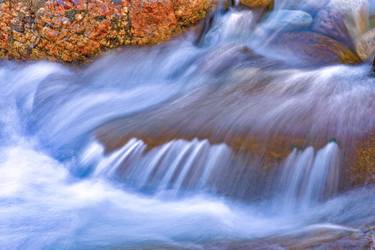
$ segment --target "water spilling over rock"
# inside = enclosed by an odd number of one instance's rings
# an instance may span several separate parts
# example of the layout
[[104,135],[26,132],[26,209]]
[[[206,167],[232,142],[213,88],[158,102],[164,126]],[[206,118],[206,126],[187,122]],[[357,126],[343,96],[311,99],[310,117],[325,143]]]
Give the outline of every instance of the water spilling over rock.
[[[109,248],[134,249],[233,249],[289,248],[306,249],[326,248],[371,249],[375,222],[375,160],[375,119],[372,115],[375,105],[375,81],[369,63],[353,66],[337,64],[343,62],[359,62],[353,48],[325,35],[312,33],[310,21],[298,26],[293,18],[279,27],[268,28],[286,7],[299,10],[304,22],[326,6],[307,1],[302,6],[294,1],[275,1],[275,13],[267,15],[261,10],[248,10],[237,2],[226,11],[220,8],[207,20],[200,34],[192,32],[169,43],[147,48],[129,48],[109,54],[85,67],[70,67],[48,62],[21,63],[5,61],[0,62],[0,248],[11,249],[79,248],[88,249]],[[304,36],[310,37],[303,45]]]

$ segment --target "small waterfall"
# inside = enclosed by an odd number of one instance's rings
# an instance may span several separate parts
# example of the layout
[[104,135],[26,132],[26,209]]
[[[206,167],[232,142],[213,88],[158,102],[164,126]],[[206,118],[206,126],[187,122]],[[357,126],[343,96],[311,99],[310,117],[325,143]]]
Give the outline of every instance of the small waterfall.
[[253,12],[245,11],[239,12],[230,8],[229,13],[220,18],[217,19],[216,18],[212,28],[205,34],[204,41],[204,46],[216,46],[220,44],[227,43],[238,43],[236,44],[244,43],[248,43],[251,36],[251,31],[254,27],[256,18]]
[[303,150],[294,149],[282,165],[281,168],[281,177],[276,186],[276,190],[275,191],[279,197],[279,206],[283,207],[283,210],[288,212],[293,211],[296,209],[306,209],[318,204],[321,201],[333,195],[338,191],[339,173],[339,149],[336,143],[332,142],[316,152],[311,146]]
[[[119,249],[206,249],[204,245],[224,241],[242,242],[264,240],[273,244],[275,237],[294,234],[314,227],[351,229],[374,224],[375,198],[374,185],[344,193],[338,187],[339,179],[346,171],[346,156],[349,146],[354,146],[352,140],[373,134],[375,126],[375,79],[368,74],[370,65],[349,66],[341,65],[313,68],[293,63],[294,59],[268,46],[270,40],[287,30],[277,21],[286,17],[276,13],[284,6],[309,12],[303,4],[321,1],[275,0],[275,12],[262,13],[239,6],[236,0],[228,11],[218,10],[211,16],[199,37],[193,32],[161,45],[139,48],[126,48],[122,52],[105,55],[91,64],[78,68],[47,62],[18,63],[5,61],[0,64],[0,249],[76,249]],[[280,135],[281,140],[297,139],[298,149],[278,144]],[[158,142],[161,137],[164,144],[148,145],[147,141]],[[332,138],[338,140],[318,147]]]
[[[266,197],[268,186],[275,186],[277,196],[274,200],[278,207],[282,206],[284,210],[288,212],[303,208],[307,209],[332,196],[338,191],[339,169],[339,149],[336,143],[332,142],[319,150],[309,147],[303,150],[294,149],[280,166],[275,166],[276,173],[271,180],[267,180],[268,173],[258,174],[263,171],[263,166],[255,163],[249,159],[245,161],[239,160],[237,154],[224,144],[212,145],[206,140],[199,140],[195,139],[191,141],[175,140],[165,144],[149,150],[143,141],[136,139],[131,139],[128,143],[115,152],[107,156],[103,156],[103,150],[98,148],[96,143],[91,144],[83,155],[85,156],[81,163],[87,165],[95,159],[99,161],[93,175],[97,177],[113,178],[127,187],[138,191],[150,193],[173,193],[177,195],[192,192],[210,192],[238,197],[240,193],[247,192],[243,197],[251,197],[256,192],[248,186],[258,186],[259,182],[265,184],[264,191],[260,191],[260,196]],[[223,180],[227,185],[221,188]],[[245,170],[251,170],[247,174]],[[227,173],[236,173],[231,175]]]
[[[184,190],[204,190],[210,186],[209,184],[216,171],[230,163],[231,155],[231,150],[223,144],[219,145],[212,145],[206,140],[200,141],[196,139],[190,142],[182,140],[176,140],[147,151],[147,146],[142,140],[132,139],[119,150],[106,157],[103,157],[98,163],[93,175],[99,177],[103,176],[116,179],[131,188],[141,191],[163,192],[168,191],[175,191],[177,194]],[[99,159],[98,154],[103,155],[102,150],[94,150],[90,149],[97,146],[90,145],[86,150],[84,155],[93,152],[89,159]],[[85,160],[80,162],[83,164],[90,161]]]

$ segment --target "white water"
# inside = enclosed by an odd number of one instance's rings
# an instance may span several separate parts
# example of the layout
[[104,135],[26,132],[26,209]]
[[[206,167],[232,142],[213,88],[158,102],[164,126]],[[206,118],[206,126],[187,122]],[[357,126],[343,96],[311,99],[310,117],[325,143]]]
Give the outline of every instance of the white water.
[[[372,113],[375,90],[374,80],[367,75],[369,66],[334,66],[318,69],[286,69],[253,56],[247,57],[243,46],[252,46],[244,28],[253,25],[251,12],[232,10],[223,16],[219,15],[200,46],[195,46],[193,34],[185,38],[162,46],[148,49],[128,50],[118,55],[108,55],[84,69],[75,70],[64,66],[45,62],[22,64],[3,62],[0,69],[0,249],[30,249],[157,248],[166,246],[178,248],[199,249],[217,241],[245,241],[301,232],[315,228],[333,229],[339,232],[351,231],[365,224],[374,224],[375,200],[374,187],[370,186],[340,194],[339,185],[342,158],[340,144],[329,142],[321,148],[290,149],[290,155],[272,172],[264,172],[253,155],[239,155],[224,143],[212,144],[206,140],[174,140],[150,149],[140,138],[134,138],[112,153],[107,154],[95,137],[95,129],[115,118],[130,118],[122,129],[132,131],[152,129],[156,133],[159,129],[177,127],[194,131],[208,127],[219,134],[238,130],[253,131],[268,131],[270,135],[279,131],[300,131],[313,134],[328,127],[332,137],[361,134],[371,130],[375,123]],[[252,92],[268,76],[268,80],[258,91]]]

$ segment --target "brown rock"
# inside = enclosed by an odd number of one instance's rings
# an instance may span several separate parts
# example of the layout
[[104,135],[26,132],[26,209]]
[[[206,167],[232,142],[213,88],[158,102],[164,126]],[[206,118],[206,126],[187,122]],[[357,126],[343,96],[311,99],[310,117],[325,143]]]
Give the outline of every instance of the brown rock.
[[3,57],[7,55],[9,49],[8,44],[11,39],[11,31],[10,26],[12,18],[10,8],[10,1],[1,1],[0,4],[0,57]]
[[180,26],[183,27],[189,26],[197,22],[207,15],[211,7],[216,1],[214,0],[204,1],[200,0],[196,1],[186,0],[175,0],[174,3],[174,9],[176,18]]
[[375,28],[370,30],[361,36],[356,40],[356,42],[355,46],[357,54],[361,57],[361,59],[365,61],[366,60],[372,57],[375,53]]
[[351,177],[351,185],[353,186],[358,185],[364,183],[375,183],[375,135],[369,135],[357,141],[359,142],[355,144],[355,149],[352,156],[350,158],[351,162],[350,163],[351,169],[350,167],[348,173]]
[[125,45],[140,45],[153,44],[167,40],[188,26],[197,22],[204,17],[213,5],[214,0],[200,0],[191,2],[187,0],[146,1],[138,0],[62,0],[58,1],[48,0],[2,0],[0,4],[0,57],[7,57],[15,59],[47,59],[66,62],[82,62],[110,48],[114,48]]
[[[187,93],[182,97],[159,106],[152,110],[129,117],[116,119],[103,125],[95,131],[97,137],[105,146],[107,151],[112,151],[126,144],[130,139],[135,138],[141,139],[151,148],[167,143],[172,140],[180,139],[191,140],[195,138],[206,139],[213,144],[225,143],[241,156],[246,155],[255,160],[259,166],[268,169],[278,165],[292,152],[293,148],[303,149],[309,146],[320,149],[333,140],[339,145],[340,153],[343,157],[340,187],[344,189],[368,182],[375,182],[371,177],[374,173],[375,156],[375,143],[368,141],[375,127],[371,126],[357,130],[361,123],[357,121],[357,115],[344,114],[345,109],[337,110],[338,117],[333,114],[327,116],[321,115],[321,110],[328,108],[323,100],[336,99],[335,95],[326,97],[323,90],[322,94],[322,101],[303,100],[289,109],[290,116],[285,113],[272,117],[276,107],[285,105],[285,100],[292,96],[298,95],[296,91],[303,93],[308,86],[315,84],[315,80],[308,77],[301,77],[299,81],[308,81],[301,85],[301,89],[290,89],[285,99],[280,99],[276,84],[282,89],[284,94],[283,81],[293,81],[275,72],[259,68],[261,58],[250,57],[250,61],[256,62],[257,68],[256,77],[253,73],[247,74],[244,70],[239,72],[240,77],[236,76],[228,79],[228,86],[214,87],[201,87],[198,92]],[[341,123],[335,119],[345,115],[350,122],[350,130],[344,133],[347,129],[338,129]],[[212,68],[197,64],[204,72],[216,71],[212,66],[212,61],[208,56]],[[335,86],[336,78],[332,78],[332,84],[326,84]],[[264,96],[274,96],[271,101]],[[368,106],[375,107],[372,103],[365,102]],[[216,59],[221,51],[215,51]],[[238,62],[242,58],[234,57]],[[235,51],[229,51],[232,56]],[[228,51],[228,47],[222,50]],[[264,64],[267,69],[268,64]],[[271,68],[275,69],[275,64]]]
[[360,58],[353,52],[342,44],[330,38],[323,35],[311,32],[291,32],[282,34],[277,38],[271,44],[284,53],[301,59],[308,64],[313,65],[319,65],[343,63],[346,64],[355,64],[361,62]]
[[240,2],[241,4],[246,6],[250,8],[271,8],[273,6],[274,2],[273,0],[240,0]]
[[137,0],[132,2],[130,10],[130,17],[132,26],[131,30],[133,41],[137,44],[149,44],[156,43],[159,41],[163,41],[169,38],[176,31],[177,27],[177,22],[176,17],[174,13],[174,8],[172,0],[160,1],[149,1]]

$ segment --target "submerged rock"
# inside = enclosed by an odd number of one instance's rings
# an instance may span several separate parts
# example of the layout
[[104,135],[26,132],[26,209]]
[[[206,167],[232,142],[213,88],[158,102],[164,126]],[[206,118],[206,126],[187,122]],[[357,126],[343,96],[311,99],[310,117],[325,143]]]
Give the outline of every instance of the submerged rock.
[[336,12],[335,10],[329,9],[322,9],[317,15],[314,22],[313,31],[321,33],[329,36],[334,39],[336,39],[352,47],[352,40],[349,34],[347,27],[344,22],[344,16],[340,13]]
[[278,30],[287,31],[291,31],[307,29],[312,23],[313,19],[311,15],[303,11],[297,10],[279,10],[272,13],[268,19],[268,21],[263,24],[261,27],[269,31],[280,31]]
[[80,62],[99,54],[106,49],[118,47],[124,45],[142,45],[159,43],[170,38],[187,27],[197,22],[205,16],[213,5],[214,0],[197,0],[192,5],[190,0],[149,1],[133,0],[94,0],[90,1],[78,0],[47,1],[43,0],[26,1],[18,0],[6,0],[0,2],[0,57],[6,57],[16,59],[46,59],[67,62]]
[[349,32],[352,37],[356,37],[361,34],[362,34],[367,30],[369,23],[369,2],[371,1],[365,0],[331,0],[328,6],[328,8],[334,9],[338,12],[344,15],[345,18],[344,21],[348,28]]
[[314,22],[313,31],[326,35],[339,41],[350,47],[353,47],[353,41],[357,37],[364,33],[367,29],[368,23],[368,5],[367,1],[359,0],[331,0],[327,6],[327,7],[320,10],[317,15]]
[[328,4],[329,0],[318,0],[320,1],[314,0],[306,0],[302,1],[298,0],[290,0],[281,4],[282,6],[280,7],[288,9],[294,9],[303,10],[308,12],[314,14],[324,7]]
[[353,64],[360,63],[361,59],[352,51],[342,44],[335,40],[321,34],[310,32],[288,32],[279,35],[279,37],[272,42],[272,45],[289,55],[301,60],[304,63],[310,65],[320,65],[341,63],[348,64]]

